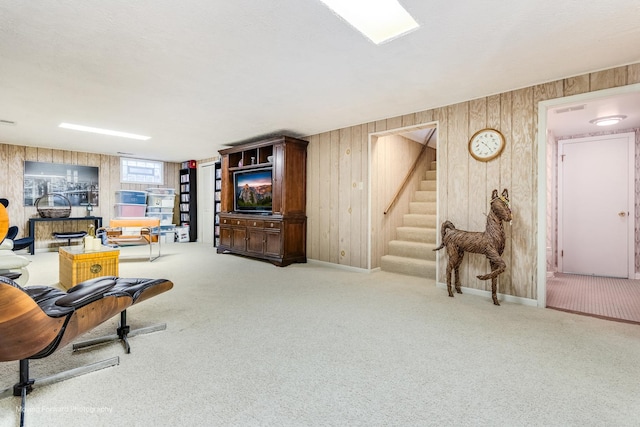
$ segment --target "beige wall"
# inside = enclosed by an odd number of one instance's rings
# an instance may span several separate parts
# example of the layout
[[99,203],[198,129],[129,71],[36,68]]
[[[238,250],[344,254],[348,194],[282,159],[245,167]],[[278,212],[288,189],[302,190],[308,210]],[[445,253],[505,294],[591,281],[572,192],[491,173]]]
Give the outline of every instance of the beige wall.
[[[307,196],[308,238],[307,257],[312,259],[360,268],[368,268],[368,238],[371,230],[371,268],[376,268],[389,240],[393,238],[403,208],[395,208],[389,217],[382,217],[390,190],[403,178],[407,160],[414,157],[416,145],[405,141],[388,146],[376,145],[378,138],[372,138],[372,156],[369,155],[369,135],[413,125],[438,122],[439,220],[449,219],[461,229],[483,230],[491,189],[509,188],[514,216],[513,226],[507,228],[507,243],[504,256],[509,268],[500,278],[500,292],[520,297],[537,298],[536,288],[537,142],[538,102],[546,100],[640,82],[640,63],[556,81],[461,103],[309,136]],[[119,181],[119,158],[114,156],[0,144],[0,160],[5,167],[0,168],[0,193],[12,201],[9,211],[13,224],[19,225],[24,234],[29,217],[37,215],[35,208],[22,207],[23,160],[67,163],[100,167],[100,205],[94,213],[108,219],[112,215],[115,189],[145,189],[140,185],[122,185]],[[507,140],[507,146],[500,158],[486,164],[473,161],[467,153],[468,138],[477,130],[484,127],[494,127],[502,131]],[[462,281],[469,287],[487,290],[487,284],[474,278],[488,269],[483,257],[472,254],[462,266]],[[178,187],[179,164],[165,163],[166,186]],[[40,247],[49,245],[51,228],[39,233]],[[371,215],[373,227],[368,229],[370,211],[368,197],[370,185],[373,191]],[[441,256],[439,281],[443,281],[445,261]],[[84,208],[74,208],[72,215],[84,216]],[[369,182],[369,169],[373,178]]]
[[[537,225],[538,105],[540,101],[632,84],[640,82],[640,63],[556,81],[443,107],[309,136],[308,163],[308,258],[360,268],[368,268],[368,187],[376,188],[372,203],[372,267],[376,267],[393,232],[394,221],[378,221],[377,213],[384,210],[386,202],[378,197],[380,187],[387,184],[376,180],[368,181],[369,156],[368,145],[369,134],[408,126],[438,121],[438,212],[440,221],[450,219],[459,229],[484,230],[489,197],[493,189],[509,188],[514,218],[512,226],[507,226],[507,243],[504,256],[508,269],[500,278],[500,292],[514,296],[536,299]],[[488,163],[475,162],[467,153],[468,138],[482,127],[496,127],[506,136],[508,146],[498,159]],[[461,268],[462,282],[469,287],[488,290],[487,284],[474,277],[489,270],[484,257],[471,254]],[[386,156],[372,158],[372,169],[395,168],[393,174],[402,174],[402,167],[390,160],[382,166]],[[403,158],[412,156],[411,149],[407,145],[402,153],[392,153]],[[440,257],[440,281],[444,281],[445,257]],[[363,189],[359,190],[358,182],[363,182]]]
[[[94,215],[103,217],[105,223],[114,215],[115,191],[120,189],[137,190],[145,190],[150,185],[138,184],[121,184],[119,157],[106,155],[4,144],[0,143],[0,162],[3,166],[0,170],[0,197],[7,198],[10,202],[8,209],[11,225],[17,225],[20,229],[19,237],[28,234],[28,218],[39,216],[36,207],[23,207],[23,187],[24,161],[47,162],[99,167],[99,205],[94,208]],[[86,230],[89,223],[70,221],[65,222],[41,223],[37,226],[36,245],[36,250],[44,250],[57,244],[51,237],[52,231],[65,231]],[[164,163],[164,187],[179,188],[179,163]],[[72,207],[71,216],[85,216],[86,211],[84,207]]]

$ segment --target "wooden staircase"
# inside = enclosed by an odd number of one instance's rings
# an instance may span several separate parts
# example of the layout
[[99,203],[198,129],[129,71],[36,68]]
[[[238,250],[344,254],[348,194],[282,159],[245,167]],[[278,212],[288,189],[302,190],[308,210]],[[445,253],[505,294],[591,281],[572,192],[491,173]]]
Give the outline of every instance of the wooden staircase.
[[426,171],[425,178],[420,184],[420,189],[416,191],[409,207],[409,213],[404,215],[402,226],[397,228],[397,240],[389,241],[389,254],[381,257],[381,270],[408,275],[436,279],[436,254],[433,250],[436,246],[437,226],[436,222],[437,218],[436,213],[437,202],[436,161],[431,164],[430,170]]

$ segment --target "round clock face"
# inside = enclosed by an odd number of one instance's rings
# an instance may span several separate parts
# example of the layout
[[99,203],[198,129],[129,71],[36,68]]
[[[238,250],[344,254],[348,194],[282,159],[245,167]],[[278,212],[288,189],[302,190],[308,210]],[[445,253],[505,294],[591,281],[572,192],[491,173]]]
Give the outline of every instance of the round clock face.
[[486,162],[495,158],[501,153],[505,145],[505,138],[498,130],[486,128],[488,129],[483,129],[475,133],[470,139],[468,148],[471,155],[477,160]]

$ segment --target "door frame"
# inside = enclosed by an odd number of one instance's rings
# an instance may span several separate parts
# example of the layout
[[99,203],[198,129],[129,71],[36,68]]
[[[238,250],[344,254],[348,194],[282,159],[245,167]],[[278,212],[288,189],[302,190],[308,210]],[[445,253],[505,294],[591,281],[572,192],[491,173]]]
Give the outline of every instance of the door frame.
[[[215,170],[214,173],[212,182],[205,182],[203,178],[204,174],[203,167],[215,166],[216,160],[198,163],[197,174],[197,180],[198,184],[197,189],[197,198],[200,200],[204,200],[203,195],[207,192],[213,193],[215,184]],[[197,220],[199,224],[205,224],[205,221],[209,221],[214,222],[214,214],[205,219],[205,211],[203,203],[199,203],[197,210]],[[203,227],[198,227],[198,234],[197,241],[201,242],[205,242],[204,237],[204,232]],[[214,245],[216,237],[212,236]]]
[[[427,121],[411,125],[393,128],[381,131],[373,131],[368,133],[367,140],[367,230],[367,270],[372,270],[373,260],[373,210],[372,181],[373,168],[372,147],[377,141],[378,137],[383,137],[405,133],[412,130],[427,129],[432,128],[436,130],[436,162],[439,158],[439,133],[438,135],[439,123],[438,119]],[[438,225],[439,223],[439,201],[438,190],[439,186],[436,186],[436,219]],[[438,264],[436,262],[436,278],[439,277]],[[438,179],[441,169],[437,169]],[[380,269],[379,265],[375,269]],[[381,254],[377,254],[381,258]]]
[[547,116],[548,110],[570,103],[588,102],[595,99],[616,95],[636,92],[640,92],[640,83],[630,85],[553,99],[538,102],[538,154],[537,163],[538,167],[537,194],[537,220],[536,283],[537,305],[541,308],[546,307],[546,253],[547,231],[547,160]]
[[[627,162],[628,176],[627,201],[628,205],[627,218],[627,235],[632,237],[627,239],[627,279],[633,279],[635,275],[635,250],[634,245],[635,239],[633,238],[635,231],[635,193],[634,189],[635,177],[635,132],[622,132],[615,133],[576,138],[568,138],[560,139],[556,142],[559,146],[562,142],[574,143],[594,141],[605,139],[620,138],[627,138],[627,152],[628,158]],[[562,190],[562,175],[558,173],[558,191],[557,195],[558,205],[558,226],[557,231],[558,247],[563,247],[563,221],[561,221],[563,213]],[[558,268],[562,271],[563,264],[563,260],[560,256],[558,259]],[[557,169],[560,170],[560,150],[558,150]]]

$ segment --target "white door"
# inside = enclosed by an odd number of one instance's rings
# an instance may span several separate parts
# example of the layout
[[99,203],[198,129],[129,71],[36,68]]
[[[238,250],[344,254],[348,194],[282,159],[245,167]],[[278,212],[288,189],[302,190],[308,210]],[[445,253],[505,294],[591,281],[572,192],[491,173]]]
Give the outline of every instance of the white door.
[[198,236],[198,240],[204,243],[213,244],[214,234],[214,174],[215,172],[214,163],[204,163],[199,166],[200,173],[198,179],[198,205],[200,212],[198,223],[198,227],[201,231],[202,235]]
[[634,133],[619,134],[559,141],[558,194],[559,198],[558,227],[559,268],[561,272],[588,275],[629,278],[633,271],[633,230],[631,220],[634,208],[633,174],[634,168]]

